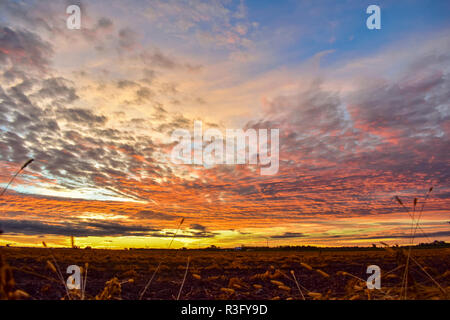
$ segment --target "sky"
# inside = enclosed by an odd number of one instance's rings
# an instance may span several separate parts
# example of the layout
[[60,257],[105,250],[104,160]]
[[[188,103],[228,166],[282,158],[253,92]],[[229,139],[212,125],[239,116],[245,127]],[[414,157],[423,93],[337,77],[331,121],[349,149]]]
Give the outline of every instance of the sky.
[[[115,1],[26,1],[0,0],[0,188],[4,186],[27,159],[34,159],[0,199],[0,245],[39,246],[43,240],[51,246],[69,246],[72,235],[77,245],[101,248],[166,248],[176,232],[172,247],[198,248],[213,245],[223,247],[271,245],[369,246],[375,243],[402,244],[450,240],[450,139],[450,1],[218,1],[183,0]],[[273,175],[261,176],[258,164],[219,165],[208,167],[171,163],[172,132],[179,128],[192,131],[194,121],[201,121],[207,129],[279,129],[279,171]],[[373,3],[381,8],[381,29],[368,30],[366,8]],[[81,29],[67,29],[68,5],[81,7]],[[420,227],[412,241],[410,215],[417,196],[416,217],[420,216]],[[397,194],[410,213],[394,199]]]

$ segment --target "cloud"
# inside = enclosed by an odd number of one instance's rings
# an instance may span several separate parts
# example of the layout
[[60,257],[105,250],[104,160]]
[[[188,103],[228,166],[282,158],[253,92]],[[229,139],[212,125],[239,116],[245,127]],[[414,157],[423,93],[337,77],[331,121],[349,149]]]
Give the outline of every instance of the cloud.
[[78,99],[78,97],[74,88],[70,86],[69,82],[65,79],[61,77],[55,78],[49,78],[45,79],[42,83],[42,88],[36,93],[39,97],[43,99],[48,98],[52,99],[55,103],[64,104],[71,103]]
[[13,65],[17,63],[23,64],[27,66],[34,67],[43,70],[47,69],[49,65],[51,56],[53,52],[51,45],[43,40],[36,34],[25,30],[15,30],[8,27],[0,26],[0,63],[4,65],[6,64]]
[[112,20],[108,18],[104,17],[101,17],[97,22],[97,29],[106,29],[111,28],[114,24]]
[[[157,48],[153,49],[145,49],[140,52],[137,56],[142,62],[144,65],[149,66],[155,68],[167,69],[168,70],[179,69],[186,70],[192,72],[196,72],[202,69],[202,65],[196,65],[189,63],[184,63],[175,58],[162,53],[160,49]],[[154,73],[150,74],[147,73],[147,78],[152,78],[154,75]]]
[[[383,235],[373,235],[365,237],[363,236],[356,236],[353,238],[358,239],[367,239],[367,240],[371,239],[375,240],[384,239],[396,239],[427,238],[428,240],[433,239],[445,237],[449,237],[450,235],[450,231],[437,231],[435,232],[419,233],[419,232],[415,235],[413,236],[409,233],[395,233]],[[341,236],[336,236],[339,237],[343,237]]]
[[198,224],[191,224],[190,227],[191,229],[196,230],[202,231],[206,231],[206,227],[202,225]]
[[274,235],[270,237],[273,239],[281,239],[298,238],[305,237],[305,235],[301,233],[293,232],[285,232],[285,233],[278,235]]
[[207,2],[199,0],[189,1],[178,1],[174,0],[166,1],[157,0],[151,2],[144,12],[145,17],[155,24],[162,32],[169,34],[175,34],[186,39],[186,34],[196,37],[203,45],[208,44],[230,48],[238,48],[247,47],[251,41],[248,37],[249,30],[253,29],[255,24],[249,21],[245,4],[241,1],[237,5],[233,2],[221,1],[217,1]]
[[118,34],[119,40],[119,48],[122,50],[130,50],[134,49],[137,45],[138,44],[137,33],[132,30],[132,29],[128,28],[124,28],[120,30],[119,30]]
[[181,218],[178,216],[171,215],[160,212],[158,212],[151,210],[142,210],[132,216],[139,219],[145,219],[168,220],[170,221],[173,220]]
[[57,235],[82,237],[97,236],[145,236],[156,230],[150,227],[131,225],[127,225],[113,222],[99,221],[83,221],[67,222],[63,224],[42,222],[31,220],[0,220],[0,224],[6,234],[42,235]]
[[68,121],[72,123],[89,124],[89,125],[98,124],[103,124],[107,121],[105,116],[101,116],[95,115],[92,111],[78,108],[73,108],[71,109],[64,109],[62,114],[61,117]]

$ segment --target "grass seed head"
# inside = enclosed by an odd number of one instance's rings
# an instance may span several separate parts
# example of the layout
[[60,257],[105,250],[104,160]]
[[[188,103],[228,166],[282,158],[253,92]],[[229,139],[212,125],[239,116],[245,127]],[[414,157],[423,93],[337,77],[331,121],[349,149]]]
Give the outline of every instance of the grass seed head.
[[308,292],[308,295],[313,298],[315,299],[319,299],[323,296],[322,295],[321,293],[313,292]]
[[286,291],[290,291],[291,289],[292,288],[282,285],[277,287],[280,289]]
[[235,292],[235,290],[230,288],[221,288],[220,291],[230,294],[234,294]]
[[54,264],[49,260],[47,260],[46,263],[47,267],[54,272],[57,273],[57,270]]
[[395,198],[398,203],[403,206],[403,203],[400,198],[396,195]]
[[316,272],[318,273],[322,276],[326,278],[330,278],[330,275],[323,271],[319,269],[317,269]]
[[312,271],[313,269],[309,264],[305,263],[301,262],[303,263],[300,263],[300,265],[309,270]]
[[280,281],[274,280],[270,280],[271,283],[278,286],[284,286],[284,283]]

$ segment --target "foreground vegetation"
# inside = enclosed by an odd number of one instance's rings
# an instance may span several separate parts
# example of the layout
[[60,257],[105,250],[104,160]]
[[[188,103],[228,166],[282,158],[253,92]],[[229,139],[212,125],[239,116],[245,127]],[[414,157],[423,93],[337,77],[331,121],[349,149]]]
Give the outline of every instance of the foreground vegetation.
[[[408,266],[407,281],[402,278],[408,261],[408,249],[385,247],[381,250],[366,250],[332,251],[321,250],[261,251],[161,250],[97,250],[34,248],[0,248],[2,258],[0,284],[0,298],[7,299],[290,299],[450,299],[450,248],[412,249]],[[82,290],[68,290],[65,283],[68,276],[65,272],[68,265],[82,266]],[[381,290],[368,290],[366,283],[368,265],[378,265],[381,269]]]

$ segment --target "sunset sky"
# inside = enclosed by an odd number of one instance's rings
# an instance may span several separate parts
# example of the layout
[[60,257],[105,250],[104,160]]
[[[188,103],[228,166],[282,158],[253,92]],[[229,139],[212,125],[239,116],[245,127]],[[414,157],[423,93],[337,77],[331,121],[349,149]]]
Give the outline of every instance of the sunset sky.
[[[450,1],[239,1],[160,0],[138,1],[28,1],[0,0],[0,184],[2,188],[28,158],[36,159],[14,182],[0,201],[0,245],[35,246],[44,241],[53,246],[68,246],[73,235],[77,245],[103,248],[146,247],[167,247],[182,218],[186,219],[173,244],[173,248],[217,246],[225,247],[264,245],[368,246],[373,243],[406,244],[410,241],[411,217],[393,198],[397,194],[409,208],[417,196],[419,211],[429,187],[434,187],[426,203],[415,243],[450,239]],[[218,165],[211,168],[171,163],[172,131],[181,127],[192,131],[195,119],[210,128],[274,128],[280,129],[280,160],[278,174],[261,177],[258,165]],[[66,26],[66,6],[73,4],[81,6],[81,30],[69,30]],[[381,30],[368,30],[366,8],[372,3],[381,7]]]

